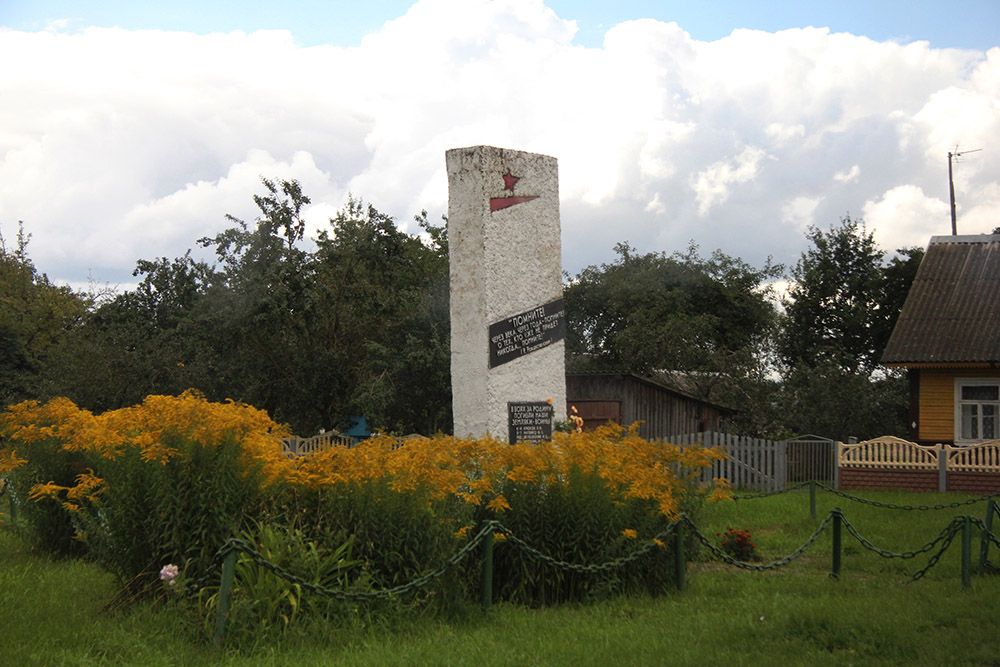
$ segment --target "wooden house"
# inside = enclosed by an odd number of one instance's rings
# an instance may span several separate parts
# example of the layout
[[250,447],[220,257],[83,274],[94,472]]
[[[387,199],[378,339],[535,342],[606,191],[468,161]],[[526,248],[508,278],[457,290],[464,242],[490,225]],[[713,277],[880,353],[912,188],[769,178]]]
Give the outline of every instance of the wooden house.
[[1000,287],[1000,235],[970,235],[966,236],[936,236],[932,238],[881,360],[883,366],[908,368],[910,387],[910,439],[921,444],[972,444],[1000,437]]
[[576,407],[586,430],[611,421],[626,426],[640,421],[639,436],[650,439],[665,438],[676,435],[720,430],[720,421],[733,412],[730,408],[719,405],[667,385],[657,380],[629,372],[599,372],[567,373],[567,405]]

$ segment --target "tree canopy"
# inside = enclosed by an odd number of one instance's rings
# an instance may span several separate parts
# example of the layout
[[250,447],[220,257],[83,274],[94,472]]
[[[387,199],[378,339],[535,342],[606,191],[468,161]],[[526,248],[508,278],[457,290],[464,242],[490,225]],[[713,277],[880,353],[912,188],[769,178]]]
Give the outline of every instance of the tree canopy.
[[[137,286],[102,302],[54,285],[29,262],[23,228],[13,249],[0,240],[0,401],[67,396],[81,407],[100,412],[138,403],[148,394],[178,394],[193,387],[212,400],[232,399],[263,409],[301,435],[343,427],[351,415],[363,415],[378,429],[400,433],[449,431],[451,424],[449,293],[447,232],[419,214],[417,235],[402,232],[391,217],[352,197],[313,241],[306,240],[303,212],[310,202],[297,182],[262,179],[263,191],[254,197],[260,215],[250,223],[227,215],[228,228],[197,243],[215,254],[212,262],[185,255],[136,261]],[[759,269],[717,250],[705,258],[693,242],[683,253],[641,253],[626,243],[615,245],[615,260],[565,276],[568,370],[620,370],[649,375],[737,411],[727,427],[738,432],[774,436],[810,432],[843,439],[905,432],[906,386],[901,374],[876,367],[924,252],[919,248],[902,248],[888,259],[862,221],[846,217],[828,230],[808,229],[809,246],[789,274],[790,286],[780,308],[772,287],[784,269],[769,262]]]
[[343,427],[351,415],[364,415],[374,425],[386,431],[431,433],[450,428],[449,340],[447,247],[445,231],[418,215],[423,237],[400,232],[392,218],[353,198],[320,234],[312,250],[303,249],[303,209],[309,202],[297,182],[263,180],[265,192],[254,198],[261,215],[251,223],[228,216],[231,227],[198,243],[215,251],[214,265],[192,259],[190,252],[181,257],[138,261],[135,272],[141,283],[92,312],[73,335],[67,337],[57,363],[49,364],[47,375],[53,392],[66,395],[83,407],[102,411],[136,403],[149,393],[176,394],[193,387],[212,400],[234,399],[261,408],[302,435]]

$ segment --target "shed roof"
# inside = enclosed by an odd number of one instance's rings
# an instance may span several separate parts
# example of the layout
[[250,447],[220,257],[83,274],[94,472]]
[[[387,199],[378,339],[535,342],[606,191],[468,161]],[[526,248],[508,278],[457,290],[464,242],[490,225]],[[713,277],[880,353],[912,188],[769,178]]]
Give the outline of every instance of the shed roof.
[[933,236],[880,361],[887,365],[979,363],[1000,361],[1000,235]]
[[692,392],[684,390],[676,386],[672,386],[664,382],[662,378],[655,378],[638,374],[632,371],[614,370],[589,370],[585,371],[567,372],[567,379],[574,376],[581,377],[602,377],[610,379],[620,379],[628,381],[642,383],[653,387],[660,391],[674,395],[713,407],[725,413],[734,413],[735,409],[715,402],[699,396]]

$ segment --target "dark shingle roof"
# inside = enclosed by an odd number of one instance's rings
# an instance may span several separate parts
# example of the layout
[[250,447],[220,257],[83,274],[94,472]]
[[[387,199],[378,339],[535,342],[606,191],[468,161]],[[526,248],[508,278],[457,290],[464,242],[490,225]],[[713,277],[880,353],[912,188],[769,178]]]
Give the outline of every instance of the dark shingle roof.
[[954,363],[1000,362],[1000,235],[965,236],[936,236],[932,238],[881,360],[883,364]]

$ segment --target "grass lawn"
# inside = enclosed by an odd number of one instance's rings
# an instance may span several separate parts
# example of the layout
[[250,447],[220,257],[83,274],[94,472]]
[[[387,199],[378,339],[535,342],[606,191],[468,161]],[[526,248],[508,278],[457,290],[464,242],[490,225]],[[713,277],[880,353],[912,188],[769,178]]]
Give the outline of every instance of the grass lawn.
[[[367,628],[312,627],[277,643],[242,650],[213,651],[187,617],[169,605],[142,607],[112,615],[99,611],[115,591],[115,580],[88,562],[56,561],[31,554],[8,524],[0,526],[0,665],[122,664],[373,665],[461,664],[477,665],[709,665],[713,664],[782,665],[1000,665],[1000,576],[973,577],[971,589],[961,588],[959,539],[923,580],[903,583],[928,562],[927,554],[908,560],[887,560],[869,552],[845,532],[841,579],[830,579],[831,545],[829,530],[803,557],[779,571],[748,573],[709,560],[690,563],[687,591],[658,598],[626,598],[579,606],[535,610],[505,605],[452,622],[420,617]],[[898,552],[914,549],[935,538],[956,514],[984,515],[985,503],[951,509],[917,512],[870,507],[820,491],[816,520],[810,519],[808,493],[797,492],[774,497],[709,506],[697,522],[707,536],[729,527],[750,529],[765,561],[785,555],[800,545],[835,504],[864,536],[879,547]],[[967,499],[956,494],[914,494],[866,491],[856,495],[888,503],[935,504]],[[980,546],[975,534],[974,561]],[[991,561],[1000,561],[994,547]]]

